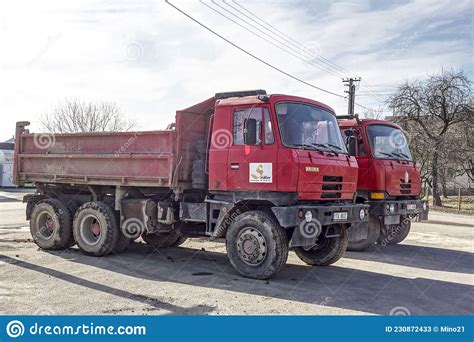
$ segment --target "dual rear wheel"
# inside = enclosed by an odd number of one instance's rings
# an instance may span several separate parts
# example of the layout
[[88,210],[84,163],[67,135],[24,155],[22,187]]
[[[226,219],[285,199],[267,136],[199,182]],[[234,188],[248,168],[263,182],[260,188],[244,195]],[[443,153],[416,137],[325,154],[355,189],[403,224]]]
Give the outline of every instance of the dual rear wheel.
[[[84,254],[95,256],[104,256],[112,253],[116,254],[121,252],[127,248],[133,238],[122,233],[120,226],[120,218],[118,214],[109,203],[94,201],[80,205],[74,202],[70,206],[57,199],[47,198],[35,203],[31,209],[30,230],[35,243],[41,248],[47,250],[55,250],[67,248],[76,243]],[[167,234],[142,234],[145,242],[158,248],[164,247],[177,246],[183,243],[186,238],[174,231]]]

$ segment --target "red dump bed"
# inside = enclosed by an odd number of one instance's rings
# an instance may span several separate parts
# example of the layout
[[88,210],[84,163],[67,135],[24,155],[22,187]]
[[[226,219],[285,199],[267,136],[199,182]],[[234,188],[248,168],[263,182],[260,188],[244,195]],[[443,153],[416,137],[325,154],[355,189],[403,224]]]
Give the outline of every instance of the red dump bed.
[[192,186],[191,177],[193,161],[199,157],[195,146],[198,141],[206,142],[210,116],[213,112],[215,100],[213,97],[191,107],[177,111],[175,129],[156,131],[132,132],[103,132],[66,134],[30,133],[25,128],[30,122],[17,122],[16,134],[14,173],[14,183],[19,185],[26,182],[99,185],[163,187],[186,189]]
[[27,182],[113,185],[136,186],[157,186],[170,187],[175,160],[174,156],[175,134],[173,130],[139,132],[123,132],[60,134],[51,134],[43,133],[35,134],[25,133],[21,122],[17,128],[17,136],[15,148],[15,184]]

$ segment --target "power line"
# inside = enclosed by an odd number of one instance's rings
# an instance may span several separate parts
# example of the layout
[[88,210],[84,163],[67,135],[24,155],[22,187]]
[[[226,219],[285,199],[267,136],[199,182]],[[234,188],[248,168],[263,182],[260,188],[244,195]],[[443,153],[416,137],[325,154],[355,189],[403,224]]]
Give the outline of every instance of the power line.
[[[232,0],[233,3],[251,15],[258,20],[257,23],[268,31],[273,33],[284,39],[296,47],[301,48],[304,44],[289,36],[278,29],[266,21],[262,18],[258,16],[248,9],[234,0]],[[320,60],[324,63],[330,65],[334,69],[339,69],[340,71],[344,72],[343,77],[348,76],[344,74],[351,74],[351,72],[344,68],[321,56],[313,56]],[[238,11],[237,9],[229,4],[224,0],[224,3]],[[266,24],[268,27],[262,25],[259,23],[260,21]],[[268,28],[269,27],[273,29],[273,31]],[[239,12],[243,14],[240,10]]]
[[[293,38],[289,36],[266,21],[262,18],[258,16],[244,6],[233,0],[232,1],[235,5],[239,7],[243,10],[251,15],[254,19],[251,18],[235,7],[231,5],[227,2],[223,0],[223,3],[237,11],[248,18],[252,20],[256,20],[255,23],[262,27],[266,30],[272,34],[276,35],[280,38],[285,40],[294,46],[301,50],[302,50],[304,44]],[[351,72],[335,63],[320,55],[318,56],[311,56],[317,59],[328,66],[331,71],[325,70],[337,76],[346,77],[346,75],[339,72],[338,69],[347,74],[352,74]],[[372,94],[372,96],[380,101],[385,100],[376,94]],[[362,84],[359,86],[366,88],[368,95],[371,89],[367,88],[369,85]],[[260,22],[264,22],[267,26],[262,25]],[[268,27],[272,28],[273,30],[269,29]],[[210,0],[214,3],[214,0]]]
[[[339,77],[341,75],[332,71],[325,66],[317,64],[305,58],[304,54],[300,52],[296,51],[290,46],[278,40],[264,32],[254,25],[250,23],[226,9],[212,0],[212,3],[236,18],[257,30],[271,39],[277,42],[276,44],[266,38],[266,37],[259,34],[238,22],[216,9],[204,2],[205,1],[200,0],[200,3],[226,19],[243,28],[247,31],[268,43],[275,47],[308,64],[319,69],[327,72]],[[282,45],[288,48],[288,49],[283,48]]]
[[342,98],[344,98],[344,96],[322,88],[303,80],[298,77],[286,72],[279,68],[269,63],[246,50],[221,35],[207,26],[190,15],[174,5],[167,0],[165,0],[166,3],[188,18],[207,30],[218,37],[234,47],[255,59],[273,69],[291,78],[311,87],[326,93]]

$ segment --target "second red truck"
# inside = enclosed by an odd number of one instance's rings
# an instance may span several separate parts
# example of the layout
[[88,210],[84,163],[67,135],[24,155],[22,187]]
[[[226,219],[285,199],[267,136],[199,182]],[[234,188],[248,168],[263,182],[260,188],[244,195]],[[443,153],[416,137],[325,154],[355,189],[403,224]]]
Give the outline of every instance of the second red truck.
[[395,244],[404,240],[410,231],[411,225],[411,219],[419,215],[421,219],[427,219],[428,213],[428,202],[420,199],[421,185],[420,171],[412,157],[408,146],[408,142],[405,134],[399,126],[389,121],[368,119],[361,120],[356,116],[338,116],[338,122],[350,155],[356,157],[359,168],[356,202],[370,204],[369,217],[368,223],[363,223],[350,236],[348,250],[363,251],[375,242],[382,244]]

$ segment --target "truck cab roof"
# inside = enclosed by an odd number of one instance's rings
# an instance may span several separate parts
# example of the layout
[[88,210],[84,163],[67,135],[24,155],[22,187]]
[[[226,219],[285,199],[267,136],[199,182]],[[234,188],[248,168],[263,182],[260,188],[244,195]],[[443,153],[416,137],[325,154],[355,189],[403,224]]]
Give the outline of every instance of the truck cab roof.
[[365,127],[369,125],[377,124],[389,126],[394,127],[399,129],[401,127],[396,124],[390,121],[377,119],[359,119],[353,118],[349,119],[345,118],[338,118],[338,123],[341,129],[342,128],[364,127]]
[[217,99],[215,105],[216,107],[223,106],[233,106],[253,104],[259,104],[268,103],[273,104],[281,101],[298,102],[305,103],[319,107],[320,107],[336,115],[334,109],[327,105],[323,103],[310,99],[302,97],[288,95],[282,94],[271,94],[269,95],[257,95],[238,97],[231,97],[223,99]]
[[334,109],[323,103],[310,99],[301,97],[282,94],[267,94],[265,90],[245,90],[243,91],[237,91],[222,93],[217,93],[212,97],[177,112],[189,112],[206,114],[210,115],[214,108],[218,107],[246,105],[254,105],[266,103],[275,104],[276,102],[285,101],[306,103],[312,105],[320,107],[336,115]]

